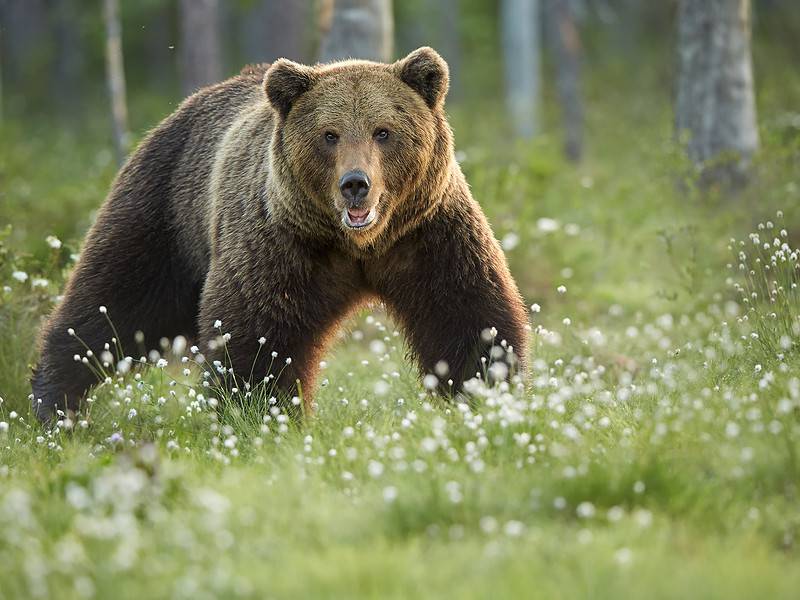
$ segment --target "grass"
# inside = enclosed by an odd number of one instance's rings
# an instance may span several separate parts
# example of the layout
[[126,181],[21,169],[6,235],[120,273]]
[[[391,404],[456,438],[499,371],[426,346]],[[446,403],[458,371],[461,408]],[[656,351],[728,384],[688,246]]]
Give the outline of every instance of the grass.
[[5,123],[0,151],[0,223],[11,223],[0,243],[0,598],[429,597],[618,597],[794,598],[800,582],[798,562],[800,455],[800,280],[796,250],[800,241],[800,189],[796,180],[800,135],[786,119],[793,101],[773,84],[760,93],[763,147],[747,190],[698,192],[671,138],[666,97],[617,112],[626,90],[611,90],[601,107],[588,113],[589,160],[578,168],[561,161],[556,130],[528,145],[498,145],[455,106],[453,119],[467,177],[490,217],[527,301],[542,308],[533,313],[532,377],[509,387],[477,388],[475,406],[445,404],[425,391],[404,355],[403,339],[381,312],[359,314],[328,356],[314,416],[298,424],[264,410],[214,410],[197,370],[168,347],[161,353],[168,366],[147,365],[110,378],[92,392],[89,421],[82,415],[64,428],[43,432],[29,414],[27,373],[35,358],[35,331],[61,288],[82,236],[114,173],[109,148],[94,130],[79,136]]

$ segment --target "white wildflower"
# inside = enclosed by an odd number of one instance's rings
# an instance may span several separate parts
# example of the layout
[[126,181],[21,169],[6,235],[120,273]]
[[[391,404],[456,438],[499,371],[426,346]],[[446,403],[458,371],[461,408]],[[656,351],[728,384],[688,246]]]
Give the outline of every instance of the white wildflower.
[[595,517],[596,510],[595,506],[591,502],[585,501],[578,505],[576,509],[576,513],[578,517],[587,519]]
[[537,220],[537,227],[541,232],[545,233],[549,233],[554,232],[558,230],[560,226],[558,221],[552,218],[542,217]]
[[519,537],[524,531],[525,527],[523,523],[519,521],[515,520],[510,520],[505,524],[504,529],[504,533],[509,537]]
[[614,555],[614,560],[621,566],[627,566],[632,561],[633,555],[632,551],[628,548],[623,547],[616,551]]
[[368,464],[368,472],[371,477],[376,478],[380,477],[383,474],[384,468],[383,464],[375,460],[371,460]]
[[502,249],[506,251],[510,251],[514,249],[518,245],[520,240],[519,235],[513,232],[508,232],[503,238],[501,242]]
[[387,503],[391,503],[395,501],[398,495],[397,488],[393,486],[389,486],[383,489],[383,500]]
[[439,381],[435,375],[431,374],[427,374],[423,379],[423,385],[426,389],[431,390],[435,390],[438,385]]

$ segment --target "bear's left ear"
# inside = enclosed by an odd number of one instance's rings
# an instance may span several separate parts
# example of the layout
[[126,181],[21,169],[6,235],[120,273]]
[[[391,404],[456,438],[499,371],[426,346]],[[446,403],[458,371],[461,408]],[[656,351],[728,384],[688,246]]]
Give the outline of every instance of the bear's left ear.
[[282,58],[273,63],[266,72],[263,85],[266,94],[273,107],[283,118],[287,116],[294,102],[304,93],[311,89],[316,82],[318,77],[317,71],[313,68]]
[[391,66],[399,78],[417,92],[431,109],[439,107],[443,104],[449,85],[449,71],[447,63],[436,51],[429,47],[421,47],[411,53]]

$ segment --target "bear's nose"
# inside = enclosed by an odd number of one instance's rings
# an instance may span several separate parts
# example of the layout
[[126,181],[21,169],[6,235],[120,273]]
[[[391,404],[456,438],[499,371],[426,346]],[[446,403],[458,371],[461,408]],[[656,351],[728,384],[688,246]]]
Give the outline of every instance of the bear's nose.
[[344,174],[339,182],[340,191],[344,198],[352,205],[356,206],[360,205],[363,200],[367,195],[370,187],[370,182],[368,177],[363,171],[357,170],[352,170]]

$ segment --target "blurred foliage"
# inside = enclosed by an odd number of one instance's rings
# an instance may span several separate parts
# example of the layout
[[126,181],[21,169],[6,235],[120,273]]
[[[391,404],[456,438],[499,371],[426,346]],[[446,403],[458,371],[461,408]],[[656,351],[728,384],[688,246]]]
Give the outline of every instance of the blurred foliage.
[[[79,130],[97,111],[105,110],[104,63],[104,28],[99,4],[62,0],[29,0],[33,22],[14,23],[13,0],[0,1],[0,37],[5,119],[26,115],[39,119],[60,115],[63,123]],[[395,1],[396,55],[400,55],[424,43],[459,54],[451,58],[459,67],[459,102],[498,99],[503,88],[498,23],[498,0],[453,0],[439,3],[432,0]],[[618,72],[632,78],[656,70],[665,89],[669,92],[675,0],[660,2],[640,2],[636,0],[572,0],[579,19],[586,71]],[[177,0],[143,0],[121,3],[126,76],[132,105],[137,106],[137,96],[156,95],[174,102],[178,100],[177,76],[178,12]],[[759,43],[770,44],[784,61],[800,62],[800,46],[796,32],[800,29],[800,5],[790,0],[755,0],[754,5],[755,36]],[[241,28],[258,0],[222,0],[220,6],[225,74],[236,74],[243,64],[254,61],[241,39]],[[76,64],[71,67],[74,81],[65,89],[53,89],[60,58],[64,53],[63,40],[56,33],[60,27],[71,29],[75,40],[70,50]],[[310,38],[305,59],[313,63],[317,43],[314,19],[309,19]],[[133,124],[148,124],[154,116],[132,111]],[[449,29],[443,25],[454,18],[455,39],[449,39]],[[280,24],[264,23],[264,36]],[[313,16],[321,0],[303,0],[313,7]],[[757,73],[770,70],[769,64],[758,64]],[[64,101],[72,95],[77,96],[77,105]],[[553,32],[544,30],[545,44]]]

